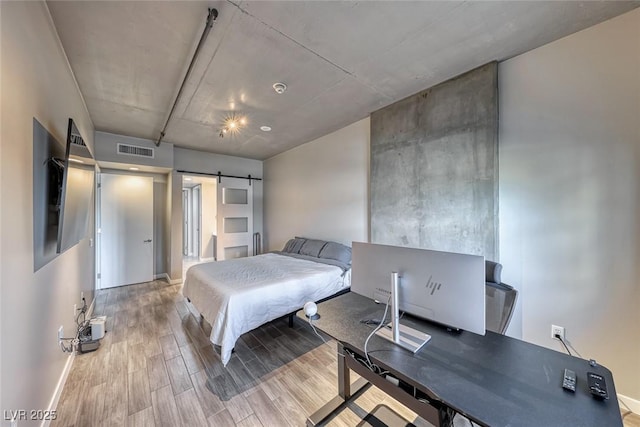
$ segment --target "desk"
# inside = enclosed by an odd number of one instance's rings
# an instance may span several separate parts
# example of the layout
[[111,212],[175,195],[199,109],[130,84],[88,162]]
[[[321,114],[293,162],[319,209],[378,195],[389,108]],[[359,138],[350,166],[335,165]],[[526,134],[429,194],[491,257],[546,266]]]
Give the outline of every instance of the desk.
[[[406,315],[401,322],[432,335],[431,341],[415,355],[377,336],[371,338],[368,348],[371,361],[388,371],[428,399],[429,403],[422,402],[362,366],[352,355],[364,356],[363,344],[373,327],[359,322],[363,319],[381,318],[385,306],[352,292],[318,304],[319,319],[313,321],[315,326],[338,342],[338,395],[307,419],[307,426],[319,424],[347,401],[369,381],[435,425],[448,425],[455,410],[481,426],[623,426],[611,372],[603,366],[590,367],[588,361],[519,340],[487,331],[485,337],[464,331],[457,333]],[[589,370],[605,377],[610,399],[602,401],[594,399],[588,391],[586,375]],[[575,393],[564,391],[561,386],[564,368],[575,370],[577,377],[577,388]],[[350,381],[350,369],[362,376],[353,386]],[[306,321],[305,314],[299,311],[298,316]]]

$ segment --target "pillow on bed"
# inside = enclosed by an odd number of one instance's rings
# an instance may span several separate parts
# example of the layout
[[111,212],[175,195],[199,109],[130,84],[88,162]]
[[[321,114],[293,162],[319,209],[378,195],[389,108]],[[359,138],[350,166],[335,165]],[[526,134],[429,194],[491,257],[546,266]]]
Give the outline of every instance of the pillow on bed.
[[320,252],[318,257],[320,258],[337,260],[344,264],[351,265],[352,251],[350,247],[334,242],[327,242]]
[[300,253],[300,249],[301,249],[306,240],[307,239],[295,237],[297,238],[291,239],[286,243],[286,244],[282,251],[282,252],[293,253],[297,254]]
[[310,239],[306,239],[299,252],[299,254],[309,256],[318,257],[323,248],[327,243],[326,241],[322,240]]

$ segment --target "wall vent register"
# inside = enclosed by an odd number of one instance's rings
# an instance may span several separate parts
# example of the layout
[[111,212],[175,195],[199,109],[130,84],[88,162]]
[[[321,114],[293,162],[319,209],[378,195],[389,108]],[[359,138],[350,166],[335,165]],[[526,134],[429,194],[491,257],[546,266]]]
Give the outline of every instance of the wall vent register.
[[142,147],[129,144],[121,143],[117,143],[117,153],[125,155],[141,157],[150,158],[154,158],[155,154],[154,148]]

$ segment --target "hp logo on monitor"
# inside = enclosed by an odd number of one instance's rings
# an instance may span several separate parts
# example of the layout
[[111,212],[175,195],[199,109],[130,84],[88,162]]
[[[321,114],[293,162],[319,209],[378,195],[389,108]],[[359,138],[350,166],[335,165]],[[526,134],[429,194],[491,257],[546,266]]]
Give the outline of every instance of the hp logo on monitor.
[[431,275],[428,280],[425,286],[426,289],[430,290],[430,295],[432,295],[437,291],[441,289],[442,283],[440,283],[432,281],[432,275]]

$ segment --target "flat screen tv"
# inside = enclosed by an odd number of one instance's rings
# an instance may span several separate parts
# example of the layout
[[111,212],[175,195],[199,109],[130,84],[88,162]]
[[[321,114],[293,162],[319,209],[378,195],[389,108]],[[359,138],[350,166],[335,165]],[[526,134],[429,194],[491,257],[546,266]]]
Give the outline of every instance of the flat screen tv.
[[57,247],[57,253],[62,253],[88,236],[89,228],[94,197],[95,162],[72,118],[70,118],[68,124],[66,147],[62,171],[62,182],[58,199],[59,206]]

